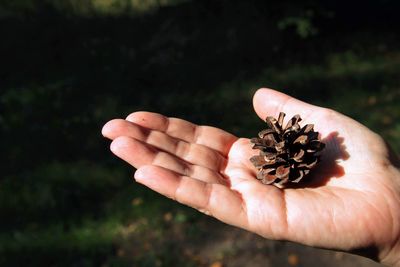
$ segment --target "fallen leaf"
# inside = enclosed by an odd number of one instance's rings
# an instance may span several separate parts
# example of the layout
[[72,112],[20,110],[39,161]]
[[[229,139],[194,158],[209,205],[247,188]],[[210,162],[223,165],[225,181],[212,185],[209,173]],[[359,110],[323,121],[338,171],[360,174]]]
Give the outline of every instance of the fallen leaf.
[[164,214],[163,218],[165,222],[170,222],[173,218],[173,216],[171,212],[168,212]]
[[377,99],[376,96],[370,96],[367,100],[367,104],[371,106],[375,105],[377,103]]
[[299,257],[295,254],[289,254],[288,258],[287,258],[289,265],[293,266],[297,266],[299,263]]
[[223,267],[223,263],[219,261],[217,261],[213,262],[210,266],[211,267]]
[[131,203],[132,203],[133,206],[138,206],[142,204],[143,202],[142,198],[141,198],[137,197],[139,198],[134,198]]

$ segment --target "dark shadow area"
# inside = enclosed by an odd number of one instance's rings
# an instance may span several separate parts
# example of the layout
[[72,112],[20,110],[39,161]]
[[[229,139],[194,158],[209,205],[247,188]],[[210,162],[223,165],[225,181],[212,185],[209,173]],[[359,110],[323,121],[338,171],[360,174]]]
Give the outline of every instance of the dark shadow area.
[[[1,137],[5,140],[11,133],[21,149],[14,149],[15,145],[6,145],[3,151],[11,161],[4,169],[5,174],[18,170],[21,164],[26,168],[32,168],[43,162],[55,159],[65,161],[75,160],[79,150],[79,157],[97,160],[109,158],[103,148],[105,144],[98,135],[99,129],[106,120],[113,117],[123,117],[132,110],[147,109],[182,117],[199,123],[216,124],[224,121],[229,129],[234,122],[223,110],[241,111],[248,102],[231,103],[215,92],[215,88],[227,81],[242,81],[254,79],[268,66],[283,69],[300,64],[324,64],[326,54],[337,53],[351,49],[363,51],[359,43],[366,47],[374,45],[376,40],[383,39],[386,51],[397,45],[397,38],[391,34],[395,28],[394,17],[387,5],[366,2],[357,20],[352,19],[347,4],[329,3],[318,5],[312,1],[303,7],[290,3],[255,1],[251,3],[218,1],[192,1],[180,5],[162,8],[154,13],[137,17],[86,17],[68,16],[50,6],[39,7],[37,13],[28,14],[24,17],[2,19],[0,29],[2,40],[0,44],[0,87],[5,88],[1,110],[3,114],[14,114],[6,117]],[[261,84],[285,88],[287,92],[304,100],[327,101],[338,93],[338,89],[332,87],[331,79],[342,80],[344,84],[357,84],[365,90],[375,91],[383,82],[384,72],[386,82],[397,79],[397,72],[393,69],[391,74],[385,69],[372,72],[351,73],[329,79],[319,76],[309,78],[297,77],[289,81],[272,72]],[[302,15],[307,9],[317,13],[308,19],[318,28],[320,34],[303,38],[296,33],[296,25],[280,30],[277,25],[286,19]],[[334,14],[334,18],[324,15],[326,10]]]
[[368,248],[364,248],[353,250],[351,252],[357,255],[358,255],[370,258],[371,259],[377,261],[379,260],[379,249],[376,247],[366,247]]
[[347,160],[350,156],[346,150],[346,146],[344,144],[344,138],[339,136],[339,132],[332,132],[325,138],[321,141],[327,146],[321,152],[321,160],[315,168],[311,170],[308,176],[304,179],[303,179],[297,184],[290,185],[290,186],[286,188],[315,188],[320,187],[325,185],[332,179],[341,179],[339,178],[346,174],[344,168],[337,162]]
[[[303,7],[290,3],[255,1],[248,3],[217,1],[191,1],[180,5],[162,8],[154,13],[137,17],[99,17],[83,18],[71,15],[67,16],[50,6],[39,6],[37,13],[29,14],[22,18],[6,18],[1,21],[0,30],[2,41],[0,45],[0,87],[4,89],[2,113],[15,115],[5,118],[6,125],[1,136],[5,140],[12,130],[13,136],[23,150],[16,150],[11,145],[4,148],[5,154],[13,160],[5,167],[5,173],[12,173],[21,164],[27,168],[35,167],[39,163],[55,159],[65,161],[76,159],[78,150],[80,157],[102,160],[109,156],[103,150],[104,143],[98,136],[98,130],[106,120],[115,116],[122,117],[133,110],[142,109],[155,110],[202,123],[214,124],[224,121],[231,123],[220,107],[241,109],[247,103],[231,103],[214,93],[215,88],[228,80],[250,80],[256,77],[268,66],[284,69],[295,64],[322,64],[327,54],[340,52],[352,48],[361,50],[352,38],[358,33],[357,41],[367,46],[384,35],[386,49],[396,45],[396,38],[390,34],[396,25],[392,19],[391,11],[384,4],[376,5],[366,2],[357,20],[353,20],[346,5],[328,2],[319,6],[312,1]],[[330,81],[321,77],[306,79],[299,77],[292,81],[281,80],[272,73],[264,82],[268,85],[288,88],[287,92],[306,100],[325,101],[337,94]],[[297,34],[295,26],[282,30],[276,26],[288,17],[302,16],[304,10],[322,11],[309,19],[319,30],[319,35],[303,38]],[[382,72],[367,73],[334,78],[358,84],[368,90],[376,90],[382,82]],[[335,15],[334,19],[324,15],[325,9]],[[208,105],[209,100],[223,105]],[[87,136],[83,145],[80,138]],[[393,70],[393,79],[398,75]]]

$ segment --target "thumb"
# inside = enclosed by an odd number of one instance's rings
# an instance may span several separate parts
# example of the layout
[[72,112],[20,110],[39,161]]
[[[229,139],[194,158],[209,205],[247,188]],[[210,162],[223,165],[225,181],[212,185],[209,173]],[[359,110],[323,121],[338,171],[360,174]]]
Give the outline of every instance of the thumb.
[[255,93],[253,100],[253,104],[255,111],[259,117],[263,120],[268,116],[278,117],[279,112],[284,112],[288,118],[290,118],[298,113],[305,122],[311,115],[320,110],[322,110],[322,108],[304,102],[294,98],[290,96],[272,89],[262,88]]

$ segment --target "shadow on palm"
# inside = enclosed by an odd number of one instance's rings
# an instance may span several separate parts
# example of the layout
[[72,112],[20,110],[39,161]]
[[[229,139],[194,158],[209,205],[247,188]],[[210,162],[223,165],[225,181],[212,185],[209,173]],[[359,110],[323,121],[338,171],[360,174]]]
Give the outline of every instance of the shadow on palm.
[[337,179],[342,177],[345,175],[345,171],[343,167],[337,163],[339,161],[343,161],[349,159],[349,155],[344,144],[344,138],[339,136],[339,132],[333,132],[322,140],[323,143],[328,145],[325,150],[321,152],[322,161],[311,171],[309,175],[302,180],[297,184],[292,183],[286,188],[315,188],[320,187],[325,185],[332,179]]

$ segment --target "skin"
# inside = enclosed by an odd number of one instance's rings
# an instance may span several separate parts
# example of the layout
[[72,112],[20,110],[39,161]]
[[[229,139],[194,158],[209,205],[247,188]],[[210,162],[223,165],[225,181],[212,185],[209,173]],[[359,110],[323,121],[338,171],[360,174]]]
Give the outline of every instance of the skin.
[[332,110],[308,104],[272,89],[259,89],[253,97],[254,110],[261,119],[271,116],[277,117],[280,111],[286,112],[286,121],[294,115],[299,113],[303,120],[301,124],[313,123],[326,147],[321,153],[321,163],[315,168],[304,182],[281,189],[271,185],[264,185],[255,179],[256,171],[248,159],[259,152],[251,149],[249,139],[237,137],[223,130],[207,126],[201,126],[176,118],[169,118],[159,114],[141,111],[130,114],[126,119],[116,119],[109,122],[103,127],[102,134],[112,140],[111,151],[117,156],[136,168],[135,180],[157,192],[227,223],[250,231],[269,239],[287,240],[317,247],[351,252],[363,255],[389,266],[400,267],[400,172],[387,146],[380,136],[352,119]]

